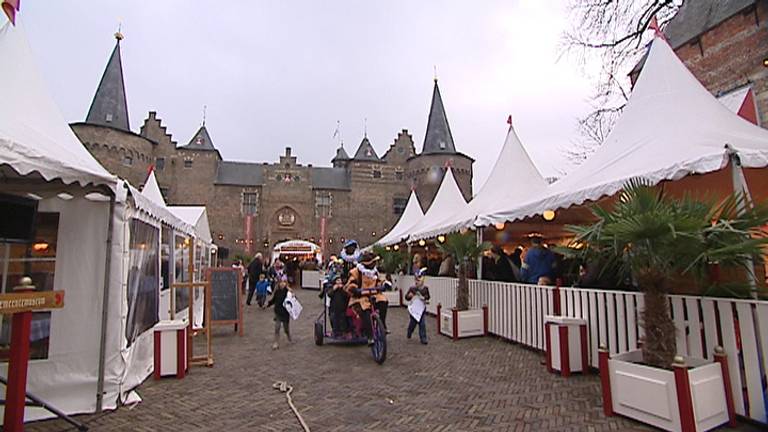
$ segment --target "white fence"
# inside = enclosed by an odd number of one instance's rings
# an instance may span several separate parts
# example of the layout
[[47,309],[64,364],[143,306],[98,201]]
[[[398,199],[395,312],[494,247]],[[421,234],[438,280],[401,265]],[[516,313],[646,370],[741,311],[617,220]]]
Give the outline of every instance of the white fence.
[[[677,329],[677,350],[680,355],[712,359],[714,346],[722,346],[728,355],[730,377],[733,384],[735,409],[738,414],[765,423],[768,401],[768,302],[674,295],[670,297],[670,311]],[[644,304],[642,293],[576,288],[559,288],[561,315],[581,318],[587,320],[590,352],[589,362],[592,367],[598,367],[597,347],[604,344],[613,354],[635,349],[643,335],[640,319]],[[469,280],[470,306],[476,309],[487,304],[489,311],[489,332],[510,341],[541,350],[545,348],[544,315],[554,315],[554,287],[523,284]],[[428,313],[435,314],[438,303],[444,308],[455,307],[457,279],[452,278],[432,277],[427,280],[432,299],[427,308]],[[413,285],[413,276],[399,276],[396,281],[399,287],[406,290]]]
[[320,271],[314,270],[302,270],[302,288],[307,289],[311,289],[320,290],[320,283],[322,279],[323,275]]

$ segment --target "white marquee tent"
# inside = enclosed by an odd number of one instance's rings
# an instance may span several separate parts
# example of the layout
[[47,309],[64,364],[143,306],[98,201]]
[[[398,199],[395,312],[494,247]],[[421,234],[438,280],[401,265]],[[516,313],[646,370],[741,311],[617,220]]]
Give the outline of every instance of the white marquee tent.
[[411,231],[411,240],[428,238],[477,226],[489,225],[493,223],[479,216],[491,212],[501,204],[510,204],[526,202],[535,197],[541,196],[546,189],[548,184],[535,166],[512,126],[510,126],[505,142],[486,182],[470,202],[461,210],[450,213],[448,217],[434,222],[427,227],[416,231]]
[[616,194],[630,178],[641,177],[655,185],[664,180],[677,180],[690,174],[701,174],[721,170],[729,164],[728,145],[737,153],[743,166],[753,168],[768,166],[768,131],[759,127],[736,115],[706,90],[677,57],[666,41],[656,38],[653,42],[646,62],[624,111],[605,141],[597,151],[573,172],[551,185],[543,198],[530,200],[526,203],[503,203],[496,209],[482,216],[484,220],[492,223],[516,220],[554,210]]
[[408,201],[404,210],[397,222],[390,231],[375,243],[382,246],[386,246],[398,243],[408,236],[410,229],[424,217],[424,213],[416,195],[415,191],[411,191]]
[[446,167],[446,172],[439,188],[429,208],[421,218],[406,232],[409,242],[413,241],[412,234],[428,228],[436,221],[446,220],[452,214],[464,211],[467,205],[467,203],[457,183],[450,167]]
[[[37,199],[39,213],[55,214],[57,222],[53,242],[53,269],[43,272],[52,278],[52,289],[65,290],[65,307],[40,316],[36,329],[40,340],[47,341],[44,356],[29,363],[27,390],[69,414],[116,408],[118,403],[137,398],[131,391],[151,373],[153,354],[151,325],[157,314],[156,289],[159,283],[158,266],[154,259],[157,243],[137,243],[142,239],[141,232],[152,234],[163,224],[189,234],[193,228],[145,198],[129,185],[110,174],[90,155],[70,129],[45,89],[22,29],[6,24],[0,31],[0,58],[6,59],[0,71],[0,154],[0,192]],[[13,263],[26,260],[26,255],[14,256],[7,244],[0,244],[0,260],[10,260],[13,271],[3,275],[3,286],[10,290],[22,271]],[[26,420],[50,417],[50,413],[39,408],[27,407]],[[33,283],[46,290],[46,285],[33,274]],[[1,363],[0,374],[7,375],[7,363]]]

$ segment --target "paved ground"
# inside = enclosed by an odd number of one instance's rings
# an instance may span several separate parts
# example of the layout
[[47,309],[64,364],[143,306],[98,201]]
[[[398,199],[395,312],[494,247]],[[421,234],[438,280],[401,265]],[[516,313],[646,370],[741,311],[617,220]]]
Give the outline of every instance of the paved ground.
[[[599,380],[596,376],[575,376],[566,380],[546,372],[542,355],[493,338],[477,338],[455,342],[435,335],[434,317],[427,324],[431,342],[426,346],[405,338],[407,311],[402,308],[390,308],[389,356],[383,366],[375,364],[367,347],[314,346],[311,325],[321,308],[316,292],[298,291],[305,309],[300,319],[293,322],[294,345],[282,344],[279,350],[272,352],[272,312],[251,307],[246,310],[246,333],[240,338],[225,327],[216,329],[214,341],[215,368],[194,367],[185,379],[149,380],[138,390],[145,402],[101,415],[78,417],[96,431],[296,431],[301,429],[286,401],[285,394],[271,388],[274,381],[287,380],[294,387],[293,400],[312,431],[643,431],[648,429],[632,421],[618,417],[607,418],[602,415]],[[59,420],[28,424],[27,431],[56,431],[73,430]]]

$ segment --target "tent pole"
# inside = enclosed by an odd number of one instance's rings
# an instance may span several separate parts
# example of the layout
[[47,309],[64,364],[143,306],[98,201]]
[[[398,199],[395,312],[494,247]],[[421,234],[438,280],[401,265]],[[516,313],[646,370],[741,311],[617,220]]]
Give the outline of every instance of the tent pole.
[[115,211],[116,197],[113,191],[110,196],[108,227],[106,245],[104,283],[101,324],[101,330],[99,352],[98,376],[96,402],[96,413],[102,412],[103,408],[105,369],[106,343],[107,337],[107,327],[109,300],[111,269],[112,245],[114,224],[113,219]]
[[[477,279],[482,281],[482,276],[483,270],[482,266],[483,262],[483,257],[482,252],[478,258],[477,271]],[[483,242],[483,227],[476,227],[476,231],[477,245],[480,246]]]
[[[744,174],[740,159],[736,151],[730,145],[726,145],[727,150],[731,167],[732,186],[734,192],[738,195],[742,195],[741,199],[738,203],[738,212],[740,215],[746,212],[746,206],[752,206],[752,198]],[[757,280],[754,268],[755,263],[753,259],[749,257],[748,264],[747,275],[753,298],[757,300]]]
[[413,266],[412,249],[412,245],[409,243],[407,243],[407,257],[408,255],[407,274],[412,276],[413,272]]

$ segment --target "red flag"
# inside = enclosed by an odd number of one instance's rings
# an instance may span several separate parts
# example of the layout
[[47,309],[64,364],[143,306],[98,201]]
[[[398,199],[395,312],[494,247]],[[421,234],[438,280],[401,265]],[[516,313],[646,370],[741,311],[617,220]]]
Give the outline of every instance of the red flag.
[[653,30],[656,37],[659,37],[666,41],[667,39],[663,32],[661,30],[656,17],[655,15],[651,20],[648,26],[648,29]]
[[507,121],[506,121],[509,126],[512,127],[513,122],[512,121],[512,116],[510,115],[508,115]]
[[16,12],[19,11],[20,5],[20,0],[0,0],[0,4],[3,10],[8,17],[11,23],[15,25],[15,20]]

